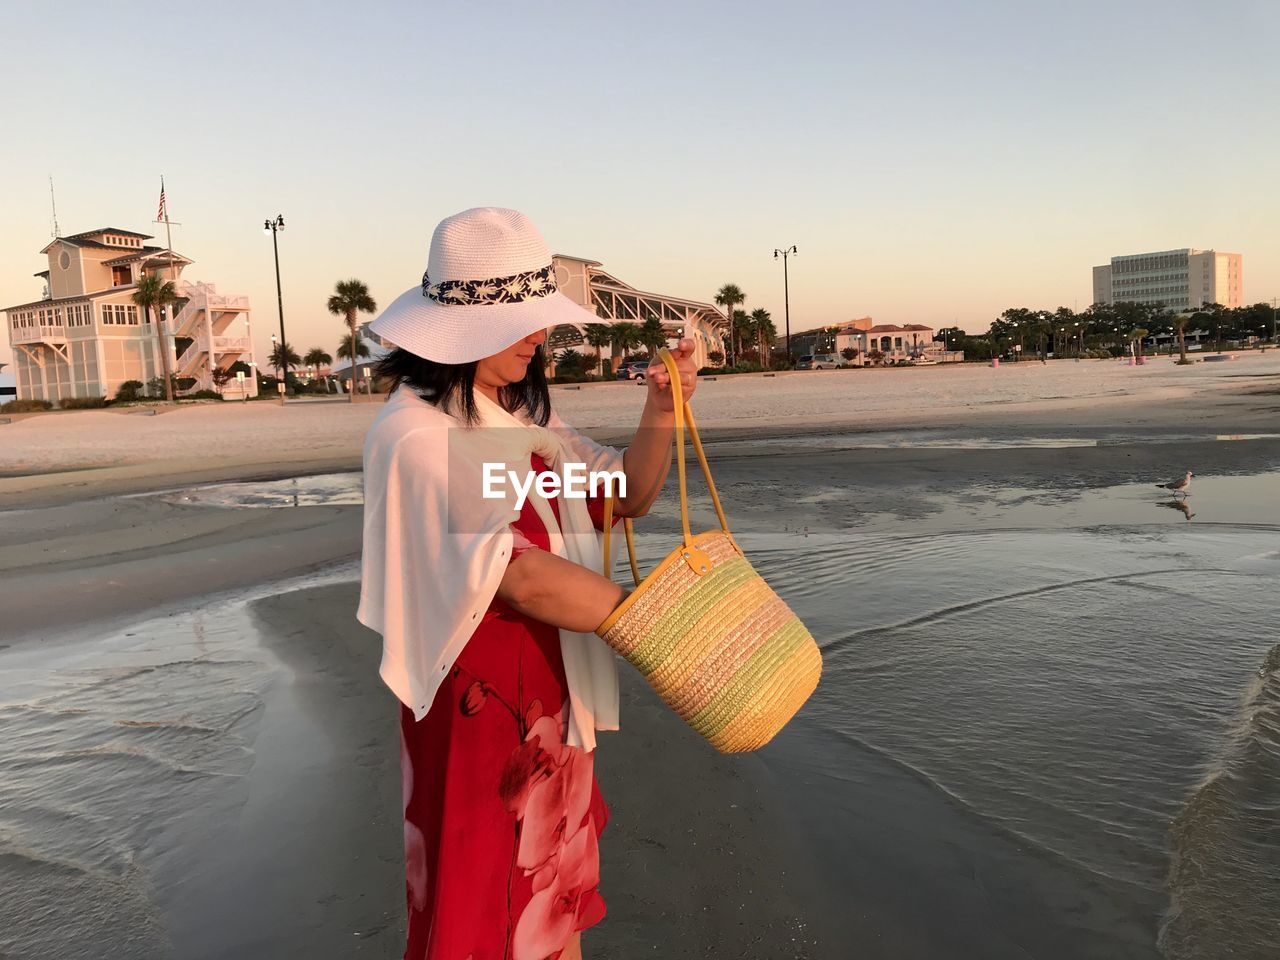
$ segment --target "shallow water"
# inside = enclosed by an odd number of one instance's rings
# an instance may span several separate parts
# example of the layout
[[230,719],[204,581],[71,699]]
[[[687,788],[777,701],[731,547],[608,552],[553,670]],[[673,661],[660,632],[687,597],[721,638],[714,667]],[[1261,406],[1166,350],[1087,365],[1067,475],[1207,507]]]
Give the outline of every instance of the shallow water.
[[[1280,578],[1280,483],[1275,474],[1201,477],[1182,504],[1149,483],[1033,489],[985,481],[950,490],[945,482],[866,494],[817,474],[779,480],[742,467],[723,472],[736,532],[752,560],[802,616],[825,650],[824,684],[786,736],[824,745],[818,770],[838,793],[845,771],[872,749],[901,766],[975,822],[994,827],[1052,868],[1100,883],[1122,911],[1142,916],[1167,957],[1274,957],[1280,904],[1280,667],[1274,609]],[[200,831],[180,810],[206,810],[211,822],[240,802],[257,720],[277,663],[257,645],[243,600],[141,625],[85,649],[4,651],[0,721],[0,884],[21,894],[0,899],[0,956],[171,956],[160,910],[166,884],[182,881],[182,850]],[[360,502],[360,476],[351,474],[174,491],[165,497],[222,508]],[[638,545],[644,570],[674,545],[675,515],[669,498],[642,527]],[[93,946],[96,933],[131,929],[132,942]],[[700,503],[697,527],[712,521]],[[42,916],[38,937],[28,921]]]
[[[1141,916],[1167,958],[1274,958],[1280,933],[1280,651],[1275,612],[1280,566],[1280,475],[1261,474],[1197,478],[1190,498],[1176,500],[1147,482],[1086,489],[1038,490],[979,484],[951,493],[934,488],[902,488],[850,512],[850,489],[814,481],[754,484],[764,509],[750,510],[751,484],[739,483],[733,492],[735,534],[755,564],[803,618],[824,649],[824,682],[788,735],[791,752],[806,752],[806,736],[837,752],[801,761],[774,753],[782,773],[825,776],[838,796],[843,764],[859,764],[869,748],[904,767],[979,823],[988,824],[1090,885],[1101,885],[1120,912]],[[671,533],[647,532],[637,540],[643,573],[674,545]],[[677,513],[666,504],[653,525],[673,530]],[[713,516],[702,506],[695,527],[713,525]],[[1130,956],[1118,942],[1108,955]]]
[[179,615],[159,617],[101,637],[93,643],[45,650],[40,645],[3,650],[0,696],[0,890],[0,957],[154,960],[176,956],[164,918],[165,903],[190,874],[189,852],[230,819],[247,798],[247,775],[254,760],[253,746],[268,690],[282,668],[260,643],[248,605],[257,596],[353,576],[349,567]]
[[743,537],[751,557],[803,616],[824,647],[825,678],[803,721],[903,763],[969,812],[1085,875],[1099,878],[1158,926],[1167,957],[1274,957],[1280,902],[1280,666],[1274,607],[1280,569],[1278,530],[1185,527],[973,532],[916,538],[887,535],[805,538],[801,549],[774,536]]
[[[1030,435],[1013,433],[964,436],[953,430],[923,430],[906,431],[881,431],[832,435],[819,434],[758,438],[750,441],[750,447],[755,450],[781,448],[798,450],[917,449],[962,450],[1005,449],[1063,449],[1141,443],[1169,444],[1202,441],[1236,441],[1280,438],[1280,434],[1263,433],[1247,434],[1197,434],[1181,433],[1135,434],[1110,431],[1100,437],[1081,437],[1077,432],[1070,435]],[[719,447],[740,444],[737,440],[706,441],[707,448],[713,452]]]

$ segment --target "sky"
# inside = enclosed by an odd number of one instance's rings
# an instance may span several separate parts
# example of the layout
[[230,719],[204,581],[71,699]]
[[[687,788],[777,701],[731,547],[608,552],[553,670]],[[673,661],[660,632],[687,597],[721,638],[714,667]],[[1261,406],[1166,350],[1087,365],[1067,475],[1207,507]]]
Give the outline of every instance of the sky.
[[[1280,5],[1271,0],[1206,2],[794,2],[308,3],[117,4],[65,0],[57,4],[7,4],[0,44],[0,306],[38,300],[51,226],[49,177],[53,177],[62,234],[110,226],[153,233],[161,174],[166,182],[175,249],[195,261],[183,275],[251,298],[257,355],[265,356],[277,319],[272,249],[261,222],[282,213],[288,226],[279,238],[286,335],[293,348],[335,350],[343,329],[324,307],[336,280],[359,277],[382,306],[421,280],[432,230],[441,218],[472,206],[512,206],[533,218],[554,251],[599,260],[610,274],[643,290],[706,301],[731,281],[784,328],[783,271],[772,250],[797,245],[789,265],[792,331],[858,318],[983,330],[1007,306],[1086,308],[1091,299],[1091,268],[1114,255],[1193,246],[1243,253],[1245,302],[1280,298]],[[7,338],[0,338],[0,363],[12,357]]]

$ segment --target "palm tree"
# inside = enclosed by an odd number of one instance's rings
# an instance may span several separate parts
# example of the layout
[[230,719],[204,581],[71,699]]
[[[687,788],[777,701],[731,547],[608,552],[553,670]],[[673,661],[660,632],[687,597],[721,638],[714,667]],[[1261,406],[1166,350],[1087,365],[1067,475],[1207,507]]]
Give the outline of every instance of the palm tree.
[[595,364],[597,374],[602,374],[601,367],[602,361],[601,348],[611,346],[613,339],[613,332],[610,325],[605,324],[593,323],[586,326],[585,337],[586,343],[595,350]]
[[155,327],[159,342],[166,401],[172,402],[173,398],[172,374],[169,353],[165,338],[160,310],[178,299],[174,283],[157,274],[144,274],[138,281],[132,299],[135,304],[143,308],[150,322],[153,308],[156,312]]
[[[329,297],[327,305],[329,312],[345,318],[349,332],[347,344],[356,344],[356,355],[369,356],[367,346],[361,355],[356,328],[357,312],[374,313],[377,309],[376,302],[370,295],[366,284],[354,278],[337,282],[335,286],[335,293]],[[347,357],[352,360],[352,390],[349,395],[350,402],[355,402],[356,370],[356,358],[351,358],[351,350],[348,345]],[[340,348],[338,356],[343,356]]]
[[[344,337],[337,348],[336,354],[339,359],[351,359],[351,346],[352,340],[348,337]],[[356,358],[366,358],[370,356],[370,352],[368,347],[364,341],[356,339]]]
[[1035,338],[1038,353],[1041,360],[1047,362],[1047,346],[1053,330],[1052,324],[1048,314],[1043,312],[1035,315],[1029,322],[1030,326],[1029,331]]
[[657,350],[666,345],[667,339],[667,334],[658,318],[650,313],[639,329],[639,336],[640,344],[646,348],[651,361],[655,358]]
[[1180,356],[1180,362],[1185,364],[1187,360],[1186,356],[1185,329],[1191,318],[1191,314],[1176,314],[1171,319],[1171,323],[1178,340]]
[[755,336],[754,322],[749,314],[742,310],[734,310],[731,315],[730,330],[736,344],[735,353],[735,366],[739,361],[739,354],[744,351],[743,343],[754,340]]
[[1143,356],[1142,341],[1149,333],[1148,329],[1142,327],[1138,327],[1130,331],[1129,338],[1136,344],[1136,355],[1140,360]]
[[777,339],[777,333],[768,310],[764,308],[757,308],[750,313],[751,326],[760,355],[766,366],[771,366],[772,348]]
[[283,380],[287,382],[289,367],[295,367],[302,363],[301,358],[288,343],[276,345],[269,355],[268,360],[271,365],[281,371]]
[[730,320],[729,326],[731,339],[731,347],[733,351],[733,363],[738,363],[738,345],[734,337],[733,325],[732,320],[735,307],[745,301],[745,293],[735,284],[730,283],[722,286],[715,296],[715,303],[725,308],[726,317]]
[[322,365],[328,365],[332,363],[332,356],[319,347],[313,347],[307,353],[303,361],[305,365],[313,369],[314,375],[318,377],[318,368]]
[[611,361],[613,369],[616,373],[618,363],[624,352],[640,345],[640,327],[634,323],[623,322],[612,325],[611,332],[612,357]]

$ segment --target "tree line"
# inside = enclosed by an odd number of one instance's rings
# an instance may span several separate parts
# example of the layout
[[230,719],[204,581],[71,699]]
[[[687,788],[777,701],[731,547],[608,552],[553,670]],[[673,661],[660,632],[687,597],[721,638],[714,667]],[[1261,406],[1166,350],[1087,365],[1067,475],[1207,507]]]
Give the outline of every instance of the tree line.
[[746,302],[746,295],[737,284],[730,283],[722,286],[715,296],[715,303],[725,308],[729,322],[727,332],[728,361],[730,366],[739,368],[755,365],[771,367],[782,358],[773,357],[773,349],[779,337],[769,311],[758,307],[749,313],[736,307]]
[[1129,350],[1140,356],[1145,346],[1159,336],[1174,336],[1185,361],[1187,333],[1210,334],[1215,350],[1221,350],[1224,344],[1248,342],[1251,338],[1275,337],[1276,309],[1269,303],[1231,308],[1214,303],[1186,311],[1176,311],[1154,304],[1122,302],[1111,304],[1095,303],[1079,313],[1065,306],[1051,311],[1021,307],[1005,309],[982,334],[969,334],[955,326],[938,330],[936,338],[944,341],[951,350],[963,350],[966,360],[984,360],[1016,353],[1045,359],[1049,356],[1117,356]]

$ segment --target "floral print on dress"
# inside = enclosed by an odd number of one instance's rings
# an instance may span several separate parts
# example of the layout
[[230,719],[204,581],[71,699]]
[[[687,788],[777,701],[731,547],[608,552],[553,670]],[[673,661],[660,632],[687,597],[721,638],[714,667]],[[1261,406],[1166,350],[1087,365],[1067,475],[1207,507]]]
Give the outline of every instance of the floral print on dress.
[[[594,755],[565,744],[568,694],[558,629],[522,615],[495,598],[441,685],[426,717],[418,721],[410,709],[400,704],[407,907],[406,960],[557,960],[576,933],[603,920],[606,905],[600,893],[598,838],[610,815],[594,777]],[[511,562],[525,549],[550,550],[549,539],[531,504],[526,503],[512,529]],[[547,469],[534,454],[530,466]]]
[[[534,894],[515,921],[511,960],[542,960],[562,950],[575,931],[598,922],[604,914],[598,898],[588,896],[597,890],[599,882],[598,832],[590,814],[593,779],[593,756],[584,750],[565,744],[567,700],[555,716],[545,714],[540,700],[535,699],[523,713],[508,708],[518,726],[526,731],[504,766],[497,788],[505,807],[515,816],[517,840],[514,867],[531,879]],[[464,716],[474,716],[487,702],[489,690],[482,680],[472,680],[458,706]]]

